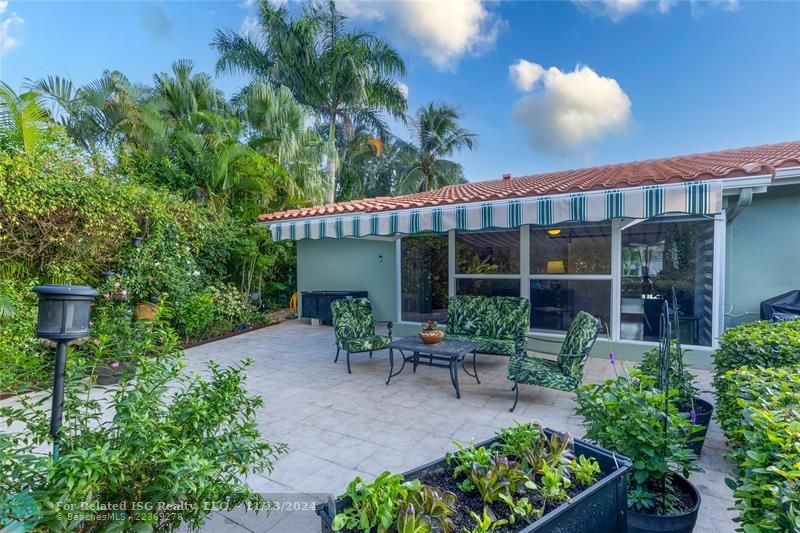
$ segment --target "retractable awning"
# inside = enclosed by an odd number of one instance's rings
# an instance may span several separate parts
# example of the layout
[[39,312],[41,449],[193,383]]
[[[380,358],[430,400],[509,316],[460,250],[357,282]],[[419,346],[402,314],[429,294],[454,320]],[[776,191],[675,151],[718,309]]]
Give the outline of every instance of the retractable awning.
[[645,219],[671,213],[677,214],[712,215],[720,213],[722,208],[722,180],[711,180],[668,185],[621,188],[588,192],[509,199],[483,202],[376,212],[362,212],[263,223],[271,228],[274,241],[331,238],[335,239],[374,236],[411,235],[421,233],[442,233],[454,229],[467,231],[514,228],[524,225],[550,226],[570,222],[596,222],[619,218]]

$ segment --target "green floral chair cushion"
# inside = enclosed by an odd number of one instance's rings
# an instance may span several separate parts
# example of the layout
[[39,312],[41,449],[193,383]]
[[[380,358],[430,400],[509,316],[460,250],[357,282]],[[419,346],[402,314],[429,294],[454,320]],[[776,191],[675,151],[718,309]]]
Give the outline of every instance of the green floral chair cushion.
[[519,350],[524,350],[527,344],[530,310],[530,302],[526,298],[512,297],[450,296],[448,304],[448,315],[446,331],[448,338],[473,341],[481,345],[478,352],[502,355],[512,355]]
[[515,399],[511,412],[516,406],[519,395],[519,384],[535,385],[565,391],[574,391],[581,383],[585,364],[601,328],[601,321],[586,312],[580,311],[570,324],[560,350],[555,360],[546,359],[537,357],[529,357],[524,349],[516,352],[509,361],[508,374],[508,379],[514,381]]
[[556,389],[564,391],[572,391],[576,389],[580,383],[580,380],[572,376],[563,373],[559,364],[557,361],[536,357],[526,357],[520,360],[516,366],[515,364],[513,376],[509,375],[509,378],[519,383],[534,384],[548,388]]
[[354,339],[347,339],[343,344],[342,348],[350,352],[355,353],[379,350],[382,349],[391,342],[391,337],[380,335],[374,335],[369,337]]
[[[376,336],[373,316],[370,302],[368,298],[349,298],[345,299],[335,300],[331,303],[331,308],[337,348],[348,350],[348,343],[365,339],[371,339]],[[363,350],[349,350],[353,352],[369,351],[370,347]]]
[[572,321],[568,329],[557,359],[558,364],[564,373],[575,377],[580,381],[586,361],[600,331],[601,327],[601,321],[586,312],[580,311]]
[[448,334],[446,339],[475,342],[479,345],[477,352],[484,353],[513,356],[516,350],[516,344],[515,340],[496,339],[485,337],[479,337],[466,335]]

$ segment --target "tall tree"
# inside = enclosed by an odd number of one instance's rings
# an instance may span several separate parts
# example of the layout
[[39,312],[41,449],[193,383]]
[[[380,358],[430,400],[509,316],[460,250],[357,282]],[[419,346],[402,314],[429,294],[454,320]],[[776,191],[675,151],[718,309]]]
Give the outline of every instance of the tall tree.
[[161,73],[154,75],[154,85],[152,91],[152,98],[156,107],[172,126],[184,124],[195,112],[206,111],[224,113],[227,106],[223,92],[213,86],[212,77],[205,73],[195,73],[193,61],[185,59],[172,62],[171,73]]
[[48,116],[41,96],[34,92],[26,92],[18,95],[10,86],[0,81],[0,149],[14,149],[29,154],[35,153],[43,141],[42,127],[47,120]]
[[[256,79],[288,87],[300,102],[311,107],[327,125],[327,139],[333,153],[338,153],[342,145],[337,146],[337,127],[343,128],[348,140],[356,124],[363,124],[381,132],[387,130],[380,113],[386,112],[400,118],[406,110],[406,99],[395,78],[405,75],[405,65],[398,52],[373,33],[347,30],[345,17],[338,12],[333,0],[326,7],[316,4],[305,7],[301,16],[291,19],[285,6],[275,7],[267,0],[260,0],[259,35],[242,35],[236,32],[219,30],[212,44],[219,52],[217,71],[237,71],[250,74]],[[337,181],[337,157],[328,159],[328,182],[325,193],[325,202],[333,202]]]
[[458,125],[462,115],[454,107],[444,104],[439,105],[432,103],[420,108],[411,121],[412,128],[411,133],[413,138],[411,143],[404,143],[403,149],[414,162],[398,185],[397,192],[402,194],[426,191],[465,181],[461,165],[446,158],[463,149],[473,150],[477,142],[477,135]]

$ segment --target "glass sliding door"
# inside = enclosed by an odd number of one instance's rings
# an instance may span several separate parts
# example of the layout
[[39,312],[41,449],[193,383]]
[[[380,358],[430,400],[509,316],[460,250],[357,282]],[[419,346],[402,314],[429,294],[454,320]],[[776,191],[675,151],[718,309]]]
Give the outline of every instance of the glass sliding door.
[[685,344],[711,346],[712,336],[714,225],[713,220],[684,217],[663,217],[642,222],[622,231],[621,286],[621,314],[620,331],[622,339],[657,341],[660,336],[660,320],[665,300],[671,303],[671,289],[675,289],[680,320],[680,341]]
[[447,315],[448,291],[448,235],[432,235],[406,237],[401,240],[401,320],[412,322],[431,320],[445,322]]
[[538,330],[564,332],[579,311],[588,312],[608,324],[611,316],[611,224],[586,224],[553,228],[530,227],[530,275],[531,327]]

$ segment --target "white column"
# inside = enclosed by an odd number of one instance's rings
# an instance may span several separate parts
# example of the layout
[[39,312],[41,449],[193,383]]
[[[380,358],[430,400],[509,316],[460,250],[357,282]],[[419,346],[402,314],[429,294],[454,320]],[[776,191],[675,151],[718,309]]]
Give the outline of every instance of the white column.
[[524,225],[519,228],[520,238],[520,296],[525,298],[530,299],[530,225]]
[[456,247],[455,230],[448,230],[448,292],[449,296],[454,296],[456,293],[456,280],[455,276],[456,266],[456,260],[455,256],[456,252]]
[[621,317],[621,295],[622,239],[621,220],[616,219],[611,222],[611,292],[610,333],[612,342],[620,339]]
[[718,339],[724,328],[724,311],[726,254],[726,243],[727,217],[724,209],[722,212],[714,217],[714,249],[712,281],[712,348],[718,348]]

